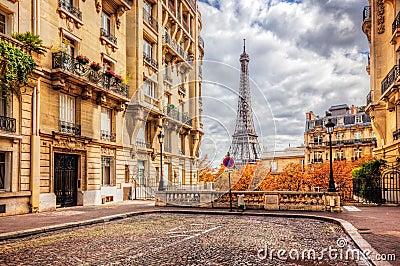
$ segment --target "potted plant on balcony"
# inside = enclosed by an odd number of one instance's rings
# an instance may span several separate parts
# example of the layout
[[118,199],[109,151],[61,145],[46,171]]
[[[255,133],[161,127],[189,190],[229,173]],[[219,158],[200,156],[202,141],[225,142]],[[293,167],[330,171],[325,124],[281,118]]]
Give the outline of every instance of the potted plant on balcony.
[[115,73],[114,78],[117,83],[122,83],[123,79],[121,75],[117,74],[116,75]]
[[101,63],[93,62],[90,64],[90,68],[95,71],[98,71],[103,67],[99,64]]
[[83,65],[85,65],[89,63],[89,58],[83,55],[78,55],[76,58],[77,62]]
[[109,68],[104,72],[104,74],[107,78],[111,78],[111,77],[115,76],[115,74],[113,70]]

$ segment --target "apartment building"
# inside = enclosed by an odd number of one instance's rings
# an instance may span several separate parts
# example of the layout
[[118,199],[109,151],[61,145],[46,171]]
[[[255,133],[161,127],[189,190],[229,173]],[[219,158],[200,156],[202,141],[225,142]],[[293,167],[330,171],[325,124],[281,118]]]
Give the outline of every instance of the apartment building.
[[369,1],[370,5],[365,7],[363,11],[363,18],[362,29],[366,35],[370,45],[370,55],[366,69],[370,77],[370,91],[367,96],[367,104],[366,113],[372,118],[372,126],[376,134],[377,146],[374,151],[378,158],[384,159],[391,164],[400,160],[399,154],[400,146],[400,94],[398,89],[400,82],[399,74],[400,56],[399,50],[400,26],[400,1],[395,0],[393,1]]
[[[127,116],[129,139],[131,147],[133,176],[138,189],[136,193],[137,197],[147,197],[154,194],[156,190],[174,189],[197,184],[197,174],[198,152],[203,131],[201,120],[202,101],[201,96],[201,63],[204,53],[204,42],[200,36],[201,26],[201,16],[194,1],[178,1],[174,0],[148,1],[134,1],[128,15],[127,40],[138,40],[134,42],[129,42],[127,51],[128,71],[133,74],[129,83],[131,87],[138,89],[131,95]],[[163,161],[161,166],[159,136],[160,132],[164,134],[163,149]],[[161,168],[163,179],[160,184]]]
[[[164,135],[163,164],[166,187],[173,184],[193,184],[197,182],[197,167],[198,151],[202,133],[201,112],[201,59],[204,53],[204,43],[199,34],[201,27],[201,18],[194,1],[164,1],[88,0],[27,1],[9,0],[0,2],[0,39],[8,42],[32,55],[37,66],[29,81],[29,85],[20,89],[22,93],[0,98],[0,215],[52,210],[56,207],[99,204],[131,199],[137,185],[160,183],[160,150],[157,137],[161,130]],[[43,55],[36,54],[10,36],[14,32],[24,33],[28,31],[39,36],[50,49]]]
[[329,155],[329,135],[325,126],[329,118],[335,125],[332,135],[332,152],[334,160],[356,160],[366,155],[370,155],[376,144],[376,138],[371,126],[371,121],[368,115],[361,108],[353,106],[350,107],[346,104],[331,106],[324,116],[315,115],[312,111],[306,113],[306,124],[304,136],[305,152],[305,161],[307,164],[320,163],[330,160]]

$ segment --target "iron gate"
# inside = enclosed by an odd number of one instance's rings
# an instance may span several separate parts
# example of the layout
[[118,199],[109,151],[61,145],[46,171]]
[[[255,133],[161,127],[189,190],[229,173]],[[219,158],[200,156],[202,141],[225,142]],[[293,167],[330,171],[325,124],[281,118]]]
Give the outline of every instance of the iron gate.
[[382,192],[382,198],[385,204],[386,203],[393,203],[397,204],[400,203],[400,176],[399,165],[395,165],[397,166],[391,166],[388,170],[383,173],[381,182]]
[[78,155],[62,154],[55,154],[54,181],[54,191],[56,195],[56,202],[57,206],[63,207],[68,206],[72,206],[76,205],[77,201],[77,191],[78,169]]

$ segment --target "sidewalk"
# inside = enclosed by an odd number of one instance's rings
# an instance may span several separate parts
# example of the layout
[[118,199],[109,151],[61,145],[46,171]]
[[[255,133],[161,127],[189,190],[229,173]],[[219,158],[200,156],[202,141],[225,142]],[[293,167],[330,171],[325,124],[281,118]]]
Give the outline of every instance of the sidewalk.
[[[133,200],[121,203],[109,204],[98,206],[81,206],[57,209],[56,211],[40,213],[0,217],[0,241],[4,239],[20,236],[29,235],[34,233],[54,230],[89,224],[100,223],[115,219],[121,219],[139,212],[176,211],[186,211],[203,213],[205,214],[213,212],[226,212],[229,210],[215,209],[193,208],[167,207],[154,207],[154,201]],[[243,214],[258,213],[272,214],[279,215],[287,215],[294,214],[330,217],[347,221],[354,225],[365,240],[380,254],[395,254],[397,259],[391,265],[400,265],[400,207],[351,207],[347,209],[343,207],[343,212],[339,213],[317,212],[301,212],[279,211],[270,212],[259,210],[246,210]]]

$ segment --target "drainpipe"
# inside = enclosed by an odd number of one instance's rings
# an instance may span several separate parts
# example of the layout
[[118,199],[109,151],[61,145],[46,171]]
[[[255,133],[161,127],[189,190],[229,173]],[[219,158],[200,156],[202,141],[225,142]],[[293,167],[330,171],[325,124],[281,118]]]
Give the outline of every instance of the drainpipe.
[[[37,85],[34,87],[31,100],[32,108],[32,121],[31,144],[30,164],[31,168],[30,177],[30,181],[31,199],[30,197],[31,212],[39,212],[40,194],[40,147],[39,126],[40,102],[40,92],[41,80],[38,76]],[[32,0],[32,30],[33,34],[39,35],[39,19],[38,15],[40,11],[39,6],[39,0]]]

